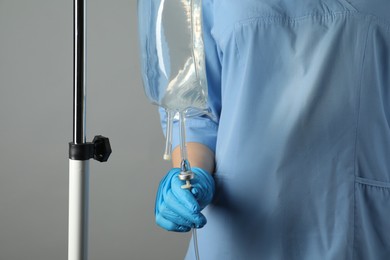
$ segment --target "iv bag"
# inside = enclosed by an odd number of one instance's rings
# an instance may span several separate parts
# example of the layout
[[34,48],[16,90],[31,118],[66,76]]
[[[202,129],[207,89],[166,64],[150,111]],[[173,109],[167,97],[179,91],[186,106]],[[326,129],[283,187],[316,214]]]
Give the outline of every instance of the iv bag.
[[140,40],[142,71],[145,93],[151,102],[166,109],[167,112],[178,112],[185,113],[186,117],[196,114],[200,114],[207,113],[207,96],[208,96],[205,66],[204,48],[202,34],[202,23],[201,0],[138,0],[139,41]]

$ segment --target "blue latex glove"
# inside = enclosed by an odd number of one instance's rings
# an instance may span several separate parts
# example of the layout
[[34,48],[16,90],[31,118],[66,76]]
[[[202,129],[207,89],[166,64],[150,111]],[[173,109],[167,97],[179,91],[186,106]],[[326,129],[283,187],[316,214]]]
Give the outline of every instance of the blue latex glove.
[[178,168],[174,168],[170,170],[160,183],[157,193],[155,208],[156,223],[161,227],[169,231],[184,232],[188,232],[192,228],[201,228],[207,223],[206,219],[200,211],[211,202],[215,191],[215,185],[213,177],[203,169],[192,167],[191,169],[194,174],[194,177],[191,181],[192,189],[182,189],[181,186],[185,183],[179,179],[180,169]]

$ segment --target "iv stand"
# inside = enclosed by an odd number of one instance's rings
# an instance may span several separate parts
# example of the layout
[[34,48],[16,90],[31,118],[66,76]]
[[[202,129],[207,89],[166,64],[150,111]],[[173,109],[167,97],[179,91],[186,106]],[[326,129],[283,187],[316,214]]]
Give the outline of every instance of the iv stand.
[[85,82],[86,62],[86,0],[73,0],[74,8],[74,40],[73,44],[74,52],[74,69],[73,74],[74,80],[73,91],[73,142],[69,143],[69,197],[68,254],[68,260],[88,260],[88,218],[89,184],[89,160],[92,158],[101,162],[107,161],[111,151],[110,143],[108,138],[101,136],[95,136],[92,142],[86,142],[86,86]]

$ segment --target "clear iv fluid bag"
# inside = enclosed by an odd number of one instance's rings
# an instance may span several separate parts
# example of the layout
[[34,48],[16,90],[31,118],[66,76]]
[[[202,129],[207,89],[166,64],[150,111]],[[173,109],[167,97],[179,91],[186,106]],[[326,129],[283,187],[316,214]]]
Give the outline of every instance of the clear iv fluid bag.
[[[207,99],[208,94],[205,67],[204,47],[202,36],[202,23],[201,0],[138,0],[139,37],[140,41],[142,72],[145,92],[151,102],[165,109],[167,113],[166,144],[164,159],[169,160],[172,148],[171,142],[174,114],[179,114],[180,122],[180,147],[183,167],[180,174],[186,174],[191,171],[187,157],[185,142],[185,117],[204,113],[208,114]],[[193,229],[196,260],[199,259],[195,228]],[[185,182],[184,188],[190,188],[189,180]]]
[[166,109],[168,111],[185,113],[187,117],[193,114],[207,113],[207,83],[205,69],[204,47],[202,35],[202,23],[201,0],[138,0],[139,35],[141,52],[142,73],[145,92],[151,102]]

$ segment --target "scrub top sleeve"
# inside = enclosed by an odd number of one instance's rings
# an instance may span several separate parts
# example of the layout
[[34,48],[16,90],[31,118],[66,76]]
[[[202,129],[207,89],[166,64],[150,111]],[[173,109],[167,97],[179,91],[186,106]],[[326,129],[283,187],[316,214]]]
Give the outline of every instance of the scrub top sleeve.
[[[215,153],[219,118],[221,109],[221,84],[220,76],[221,67],[216,44],[212,35],[213,21],[213,9],[214,11],[213,1],[209,0],[202,0],[203,10],[203,37],[205,50],[206,64],[206,70],[208,86],[208,105],[214,117],[212,120],[207,116],[201,116],[186,118],[186,142],[195,142],[200,143],[206,146]],[[179,125],[176,120],[173,125],[173,130],[172,143],[173,149],[179,145]],[[161,124],[165,134],[166,127],[166,113],[163,108],[159,108]]]
[[[208,147],[211,151],[215,152],[216,141],[217,135],[218,126],[216,122],[205,116],[199,116],[197,117],[186,118],[186,142],[195,142],[200,143]],[[172,143],[173,149],[180,145],[180,140],[179,123],[176,119],[173,124]],[[165,135],[166,132],[166,113],[163,108],[159,108],[161,123]]]

